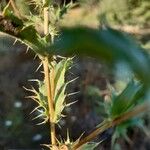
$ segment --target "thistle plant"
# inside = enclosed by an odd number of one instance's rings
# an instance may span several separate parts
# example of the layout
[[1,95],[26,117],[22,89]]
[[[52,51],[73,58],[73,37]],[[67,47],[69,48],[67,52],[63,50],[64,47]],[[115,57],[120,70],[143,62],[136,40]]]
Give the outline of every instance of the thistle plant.
[[[31,49],[34,51],[41,61],[39,68],[42,64],[43,68],[44,80],[34,79],[30,80],[37,83],[38,89],[31,87],[31,89],[24,88],[33,93],[29,98],[31,98],[38,104],[32,112],[36,111],[38,115],[34,119],[38,118],[43,119],[37,124],[43,124],[48,122],[50,127],[50,141],[47,145],[49,149],[56,150],[64,149],[69,150],[74,150],[79,149],[83,150],[94,149],[99,143],[90,143],[95,137],[110,128],[116,126],[140,113],[149,109],[149,102],[138,103],[139,99],[140,99],[149,92],[150,74],[149,67],[150,63],[150,59],[148,55],[132,38],[125,34],[109,28],[100,30],[88,28],[86,27],[60,28],[60,21],[69,9],[75,5],[72,2],[68,4],[58,5],[54,0],[33,0],[23,1],[24,3],[23,9],[18,9],[16,1],[10,0],[8,4],[3,8],[3,12],[0,16],[0,31],[13,37],[17,41],[24,43],[27,47],[27,49]],[[76,79],[70,81],[66,81],[65,76],[67,71],[71,68],[74,55],[82,56],[85,55],[97,58],[102,59],[107,63],[112,65],[120,61],[126,62],[133,71],[140,82],[139,84],[131,83],[123,90],[121,94],[115,97],[109,110],[110,110],[108,117],[94,129],[94,131],[86,137],[80,137],[75,141],[71,141],[68,133],[67,140],[57,140],[56,127],[59,123],[60,119],[64,116],[63,111],[70,103],[68,104],[65,99],[69,93],[66,93],[66,86]]]
[[[71,67],[72,59],[70,58],[62,58],[58,63],[57,57],[59,57],[55,55],[49,56],[44,56],[38,55],[41,60],[43,66],[44,72],[44,77],[45,75],[44,81],[35,80],[38,84],[39,89],[37,91],[34,89],[31,90],[34,94],[31,98],[36,101],[38,105],[34,110],[39,112],[39,115],[34,119],[43,117],[43,121],[38,124],[42,124],[45,123],[49,121],[50,126],[51,144],[50,146],[52,149],[57,146],[57,140],[55,128],[55,125],[59,123],[59,121],[63,115],[62,113],[64,109],[68,105],[65,101],[67,94],[65,93],[66,87],[71,81],[67,82],[65,80],[65,74],[70,67]],[[54,7],[54,2],[52,1],[34,1],[34,0],[30,3],[36,6],[36,9],[38,9],[39,15],[43,20],[44,36],[45,44],[48,45],[54,42],[54,39],[58,32],[58,23],[59,21],[70,7],[71,7],[71,3],[67,5],[64,4],[62,7],[58,6]],[[43,13],[43,17],[39,14]]]
[[[66,5],[65,3],[61,6],[54,2],[50,0],[42,0],[44,1],[39,0],[23,1],[23,7],[22,11],[19,11],[17,6],[18,4],[11,0],[3,10],[3,16],[16,18],[16,25],[20,25],[23,39],[26,35],[31,40],[24,42],[28,45],[28,49],[32,47],[34,42],[35,42],[34,46],[35,50],[38,50],[37,55],[41,61],[41,65],[43,65],[43,70],[44,78],[43,82],[37,79],[30,80],[37,82],[38,90],[36,90],[32,87],[31,89],[24,88],[34,94],[28,97],[31,98],[37,103],[37,107],[31,112],[37,111],[38,115],[33,119],[41,118],[42,122],[37,123],[42,124],[49,122],[50,126],[50,133],[51,139],[50,143],[52,144],[50,146],[53,150],[53,146],[57,147],[55,128],[56,125],[63,116],[62,112],[63,112],[64,108],[70,105],[65,102],[65,99],[67,95],[65,92],[67,86],[71,81],[66,81],[65,76],[66,72],[70,69],[72,62],[72,58],[62,58],[56,55],[50,55],[44,54],[44,50],[46,46],[48,46],[54,42],[54,37],[58,34],[59,21],[68,10],[70,8],[73,6],[72,2]],[[18,34],[18,30],[14,29],[13,24],[10,28],[4,27],[4,30],[8,32],[11,31],[14,35]],[[43,36],[37,33],[36,29],[38,24],[43,30]],[[34,11],[27,12],[24,10],[30,10],[30,7],[34,7]],[[11,11],[11,6],[15,14],[15,17]],[[60,61],[57,61],[58,57]]]

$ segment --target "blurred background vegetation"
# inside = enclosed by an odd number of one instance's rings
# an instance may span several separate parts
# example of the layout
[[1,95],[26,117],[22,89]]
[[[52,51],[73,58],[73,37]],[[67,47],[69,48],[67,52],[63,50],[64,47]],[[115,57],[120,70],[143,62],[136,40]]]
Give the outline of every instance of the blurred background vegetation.
[[[41,78],[40,69],[37,73],[36,71],[39,61],[36,57],[33,61],[34,54],[31,52],[26,53],[26,48],[19,43],[13,45],[14,40],[9,37],[7,37],[0,33],[0,149],[16,148],[33,148],[40,149],[40,143],[48,143],[48,125],[42,126],[34,126],[37,122],[32,120],[33,115],[29,115],[34,107],[35,103],[24,97],[30,94],[22,88],[24,86],[29,87],[28,79]],[[68,127],[71,134],[71,138],[74,139],[78,138],[83,132],[89,133],[93,127],[94,127],[104,118],[107,113],[108,108],[104,106],[103,101],[108,101],[111,94],[120,92],[119,90],[123,89],[131,76],[132,76],[129,68],[124,64],[117,64],[115,69],[107,66],[102,62],[97,62],[97,60],[90,58],[75,58],[75,64],[71,71],[67,77],[70,78],[78,76],[80,78],[67,89],[71,92],[81,91],[79,93],[69,98],[69,101],[74,100],[79,100],[73,106],[65,110],[67,117],[62,119],[60,123],[64,130],[57,129],[57,132],[66,138],[66,132]],[[112,0],[76,0],[77,5],[66,14],[61,22],[61,27],[68,26],[83,25],[94,28],[99,28],[107,26],[129,33],[150,53],[150,4],[149,0],[118,0],[120,1]],[[123,150],[129,149],[130,150],[150,150],[150,116],[147,114],[139,120],[135,119],[129,122],[123,124],[114,129],[110,129],[97,138],[100,139],[105,140],[98,149],[105,150],[113,149],[116,150],[122,149]],[[28,2],[28,0],[16,0],[17,7],[21,13],[26,13],[28,8],[24,6],[24,2]],[[0,0],[0,12],[5,7],[8,1],[6,0]],[[61,5],[65,1],[57,0]],[[67,3],[71,1],[66,0]]]

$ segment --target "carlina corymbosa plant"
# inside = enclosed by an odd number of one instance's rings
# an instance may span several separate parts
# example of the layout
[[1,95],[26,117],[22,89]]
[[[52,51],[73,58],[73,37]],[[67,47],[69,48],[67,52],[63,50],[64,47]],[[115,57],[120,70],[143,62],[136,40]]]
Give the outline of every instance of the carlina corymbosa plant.
[[[60,28],[59,23],[63,16],[74,4],[72,3],[60,5],[52,0],[27,0],[29,1],[22,0],[23,5],[20,5],[24,8],[18,7],[17,1],[10,0],[7,5],[3,7],[3,11],[0,17],[0,31],[15,38],[15,41],[20,41],[26,45],[27,45],[27,49],[32,49],[40,59],[42,63],[38,66],[43,66],[44,79],[41,81],[37,79],[30,80],[36,82],[38,86],[38,91],[34,88],[29,89],[25,88],[34,94],[29,97],[37,102],[37,106],[32,112],[38,112],[39,115],[33,119],[40,118],[43,120],[38,124],[43,124],[49,121],[50,129],[49,133],[50,135],[50,142],[46,145],[49,149],[56,150],[74,150],[78,149],[83,150],[92,150],[100,143],[90,143],[95,137],[110,128],[116,126],[142,112],[148,110],[150,105],[149,102],[143,102],[147,98],[146,96],[149,91],[150,75],[149,67],[150,65],[150,60],[148,55],[131,37],[119,31],[110,28],[100,29],[102,30],[84,27]],[[137,78],[127,84],[127,87],[118,95],[114,98],[112,98],[112,102],[109,108],[108,117],[94,129],[88,136],[79,138],[75,141],[71,141],[69,137],[65,140],[58,141],[55,129],[63,115],[64,108],[70,105],[65,100],[67,95],[66,90],[67,85],[76,79],[69,81],[65,81],[65,73],[71,68],[73,60],[72,57],[73,55],[81,56],[85,55],[103,60],[107,63],[112,65],[120,61],[122,61],[128,64],[135,74]]]

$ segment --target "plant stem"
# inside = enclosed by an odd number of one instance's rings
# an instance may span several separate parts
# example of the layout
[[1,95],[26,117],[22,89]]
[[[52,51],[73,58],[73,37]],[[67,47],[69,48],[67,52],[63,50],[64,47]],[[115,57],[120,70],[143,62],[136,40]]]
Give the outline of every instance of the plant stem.
[[150,105],[149,103],[145,103],[143,104],[139,106],[138,106],[132,110],[123,114],[122,115],[118,117],[113,120],[107,120],[102,122],[91,134],[79,141],[80,142],[74,145],[73,146],[72,150],[74,150],[78,149],[82,146],[88,142],[92,140],[100,134],[108,129],[117,125],[131,118],[136,116],[138,114],[142,112],[144,112],[148,110],[149,108],[150,110]]
[[[53,91],[54,87],[54,72],[53,65],[50,71],[49,66],[49,60],[48,56],[46,56],[43,61],[44,72],[45,76],[45,84],[47,88],[47,94],[48,102],[49,112],[50,128],[51,142],[52,146],[56,145],[56,138],[55,127],[55,123],[53,122],[54,112],[54,89]],[[45,35],[49,34],[49,9],[48,7],[44,7],[44,33]],[[50,77],[50,73],[51,75],[51,80]]]
[[44,11],[43,9],[44,13],[44,33],[45,35],[49,34],[49,8],[48,7],[44,7]]
[[22,17],[19,11],[16,6],[15,2],[12,0],[9,1],[9,2],[11,5],[14,11],[14,12],[18,18],[22,18]]
[[44,61],[43,59],[44,74],[45,76],[45,84],[47,88],[47,93],[48,103],[49,111],[50,127],[51,143],[53,145],[57,144],[56,143],[55,128],[55,123],[53,121],[54,111],[54,107],[52,93],[50,78],[49,65],[48,67],[49,61],[47,56]]

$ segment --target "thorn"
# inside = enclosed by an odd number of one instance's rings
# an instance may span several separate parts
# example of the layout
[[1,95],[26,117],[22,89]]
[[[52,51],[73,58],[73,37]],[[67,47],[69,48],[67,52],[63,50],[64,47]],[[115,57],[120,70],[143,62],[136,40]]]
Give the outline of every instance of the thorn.
[[78,100],[75,101],[67,104],[66,103],[66,107],[68,107],[76,103]]
[[23,86],[23,88],[27,91],[29,91],[35,94],[38,94],[38,92],[31,86],[32,89],[29,89]]
[[28,52],[30,48],[31,47],[27,46],[26,53],[28,53]]
[[80,93],[80,91],[76,92],[75,92],[67,94],[67,96],[70,96]]
[[31,96],[25,96],[25,98],[30,99],[34,98]]
[[57,55],[58,58],[65,59],[67,57],[62,57],[64,56]]
[[49,120],[47,119],[46,119],[42,122],[35,125],[40,125],[44,124]]
[[66,84],[68,84],[72,82],[73,82],[79,78],[80,77],[77,77],[67,82]]
[[39,82],[39,80],[37,79],[30,79],[27,81],[32,82]]
[[85,133],[84,131],[74,143],[75,146],[77,143],[79,143],[79,142]]
[[67,137],[66,144],[69,144],[70,142],[70,140],[69,129],[67,129]]
[[15,39],[14,43],[12,44],[15,45],[17,43],[18,39]]
[[43,64],[41,62],[40,64],[37,68],[35,72],[36,72],[40,69]]
[[45,147],[52,148],[52,145],[48,144],[39,144]]
[[30,113],[31,114],[37,110],[37,109],[41,107],[39,106],[37,106],[37,107],[33,109]]
[[41,114],[37,116],[32,119],[33,120],[35,120],[42,117],[44,115],[42,114]]
[[44,71],[41,71],[42,74],[44,74]]
[[33,59],[35,60],[36,59],[38,55],[36,54]]
[[31,96],[29,96],[27,97],[31,99],[40,105],[40,103],[37,98],[38,97],[32,96],[34,97]]

